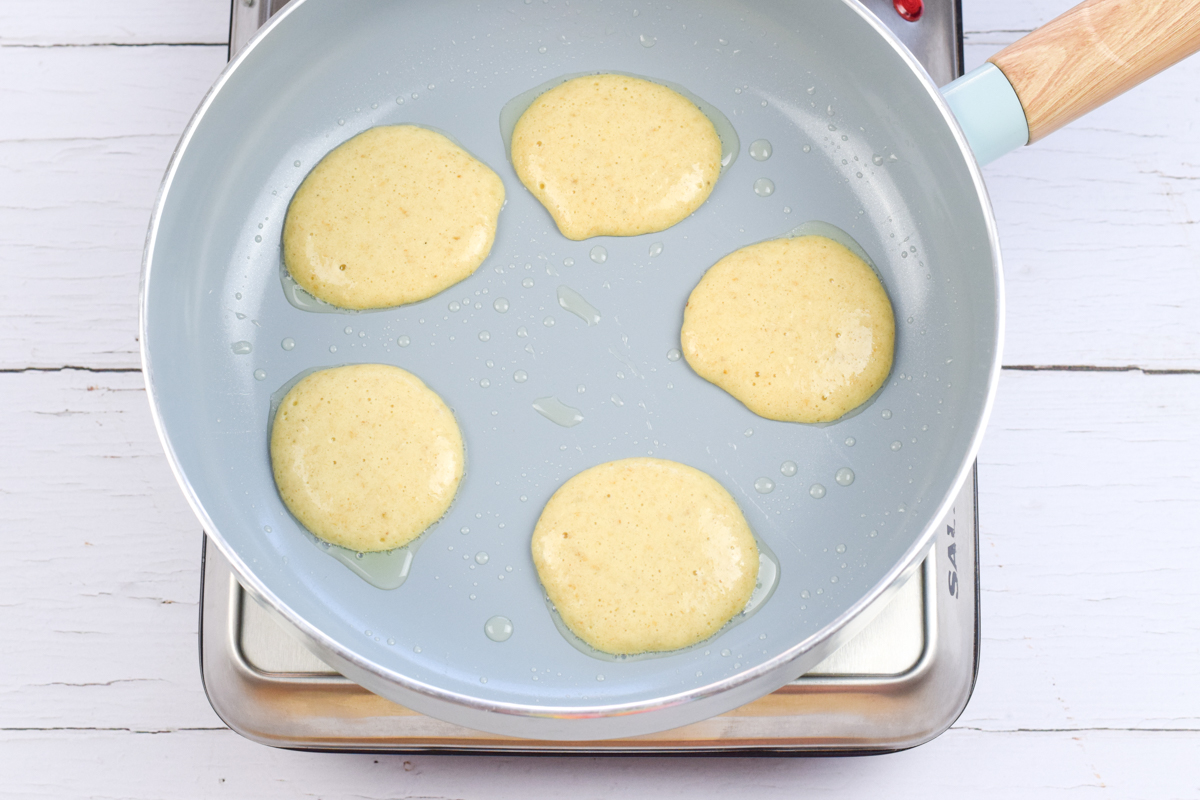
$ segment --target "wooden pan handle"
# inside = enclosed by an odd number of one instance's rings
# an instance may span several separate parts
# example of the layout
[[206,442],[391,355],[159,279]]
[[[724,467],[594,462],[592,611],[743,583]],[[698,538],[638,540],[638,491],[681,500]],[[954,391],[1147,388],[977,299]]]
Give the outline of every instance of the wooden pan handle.
[[988,59],[1006,75],[1025,110],[1030,144],[1090,111],[1200,49],[1200,0],[1087,0]]

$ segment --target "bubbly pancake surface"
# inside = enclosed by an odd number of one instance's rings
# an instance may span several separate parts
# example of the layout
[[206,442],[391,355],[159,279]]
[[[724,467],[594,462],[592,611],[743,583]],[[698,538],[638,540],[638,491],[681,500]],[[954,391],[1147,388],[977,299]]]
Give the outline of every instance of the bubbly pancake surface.
[[629,236],[663,230],[686,218],[705,201],[715,186],[721,167],[721,141],[712,123],[692,101],[663,85],[624,75],[606,74],[573,78],[539,96],[520,117],[513,131],[511,158],[520,180],[550,212],[561,233],[574,241],[602,235]]
[[412,125],[371,127],[328,153],[304,180],[291,201],[283,229],[284,262],[289,273],[301,287],[322,301],[347,309],[385,308],[423,300],[470,276],[489,254],[505,197],[503,183],[496,173],[440,133]]
[[681,463],[651,458],[633,458],[597,465],[569,479],[550,499],[539,518],[532,539],[532,555],[541,582],[566,626],[590,646],[609,654],[632,654],[675,650],[708,639],[745,608],[756,585],[759,561],[755,539],[735,499],[711,476]]
[[843,245],[822,236],[805,236],[758,243],[734,252],[710,268],[688,298],[681,335],[682,351],[697,374],[727,391],[760,416],[777,420],[812,423],[836,420],[868,400],[884,383],[892,366],[895,332],[893,311],[885,289],[872,268]]
[[270,445],[274,478],[284,503],[306,528],[321,539],[360,552],[387,550],[409,543],[443,515],[449,507],[463,475],[464,451],[461,433],[453,415],[441,398],[412,373],[390,365],[362,364],[324,370],[305,377],[286,394],[276,413]]

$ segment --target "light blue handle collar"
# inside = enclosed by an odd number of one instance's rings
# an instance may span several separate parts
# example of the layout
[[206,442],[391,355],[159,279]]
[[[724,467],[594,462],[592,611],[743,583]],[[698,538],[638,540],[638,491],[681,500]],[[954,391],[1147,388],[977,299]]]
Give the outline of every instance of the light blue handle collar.
[[1028,143],[1029,131],[1023,108],[1010,82],[1001,70],[989,61],[942,88],[942,93],[963,130],[978,163],[982,166]]

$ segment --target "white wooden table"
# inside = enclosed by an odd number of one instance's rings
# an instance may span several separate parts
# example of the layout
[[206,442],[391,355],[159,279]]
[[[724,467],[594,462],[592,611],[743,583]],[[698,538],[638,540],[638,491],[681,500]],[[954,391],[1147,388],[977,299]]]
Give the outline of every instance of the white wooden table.
[[[1200,797],[1200,283],[1200,59],[1194,58],[1047,140],[986,169],[1005,250],[1009,299],[1006,368],[980,464],[983,612],[982,664],[975,696],[957,725],[937,740],[904,754],[858,759],[648,759],[397,757],[292,753],[251,744],[225,728],[207,705],[199,680],[196,646],[200,530],[172,478],[151,423],[139,368],[136,303],[141,250],[151,204],[174,143],[199,99],[226,61],[229,0],[0,0],[0,620],[0,795],[18,797],[551,797],[796,797],[819,792],[852,795],[991,797],[1035,796]],[[964,0],[968,67],[1072,4],[1067,0]]]

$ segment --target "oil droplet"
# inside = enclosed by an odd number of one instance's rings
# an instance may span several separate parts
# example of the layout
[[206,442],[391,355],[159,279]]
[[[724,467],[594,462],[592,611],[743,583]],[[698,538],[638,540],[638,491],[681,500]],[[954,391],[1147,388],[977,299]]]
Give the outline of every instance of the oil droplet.
[[535,399],[532,405],[535,410],[544,417],[563,427],[572,427],[582,422],[584,418],[580,410],[566,405],[554,396]]
[[619,407],[624,405],[624,401],[616,394],[614,394],[610,397],[610,401],[615,405]]
[[452,312],[457,312],[461,307],[459,301],[451,301],[448,305],[448,309]]
[[589,256],[592,261],[598,264],[604,263],[607,259],[607,251],[603,246],[597,245],[590,250]]
[[605,679],[604,675],[600,674],[596,675],[596,680],[600,682],[604,681]]
[[259,381],[265,380],[267,376],[266,371],[260,368],[255,370],[253,374],[254,378]]
[[576,291],[564,285],[560,285],[557,289],[557,296],[560,307],[574,314],[585,321],[588,327],[597,325],[601,318],[601,313]]
[[293,162],[293,166],[297,168],[301,166],[301,162],[300,160],[296,160]]
[[513,632],[513,624],[508,618],[501,616],[495,616],[486,621],[484,628],[485,635],[494,642],[503,642],[509,639]]
[[546,327],[553,327],[555,324],[555,319],[551,316],[546,316],[543,321],[543,325]]
[[344,334],[349,335],[353,333],[353,328],[350,326],[346,326],[344,329]]
[[807,144],[806,144],[802,146],[802,152],[807,153],[811,152],[811,146]]
[[232,352],[237,355],[245,355],[251,353],[253,348],[251,342],[242,340],[234,343],[231,346]]
[[769,178],[759,178],[753,185],[754,191],[758,196],[765,197],[772,195],[775,189],[774,183]]
[[337,351],[337,346],[332,344],[329,348],[329,352],[332,353],[336,353]]
[[488,554],[486,552],[480,551],[474,557],[475,562],[480,565],[484,565],[488,562],[489,558]]
[[814,484],[810,487],[809,494],[815,499],[820,499],[824,497],[826,493],[826,488],[820,484]]
[[581,394],[586,392],[586,388],[583,384],[579,384],[577,387],[577,393]]
[[397,344],[401,347],[407,347],[411,342],[410,336],[403,335],[397,338]]
[[255,235],[254,240],[257,244],[262,242],[262,236],[260,235]]
[[641,45],[646,48],[649,48],[654,46],[656,42],[656,37],[649,37],[643,34],[639,38]]
[[759,139],[752,142],[749,147],[749,155],[755,160],[760,162],[765,161],[771,157],[773,150],[771,143],[765,139]]
[[892,418],[892,412],[888,409],[884,409],[881,413],[882,418],[886,420]]
[[729,40],[725,38],[719,38],[718,41],[720,45],[724,46],[729,44]]
[[523,326],[519,326],[515,334],[520,338],[526,338],[528,335],[528,330]]
[[538,48],[539,55],[540,54],[545,54],[547,51],[547,47],[543,45]]
[[849,486],[855,481],[855,473],[849,468],[843,467],[836,472],[835,477],[835,481],[842,486]]
[[872,157],[872,161],[876,166],[880,166],[884,163],[884,158],[878,154],[874,154]]
[[669,361],[674,362],[681,360],[682,355],[680,350],[676,348],[672,348],[667,352],[666,356]]
[[847,437],[844,442],[845,446],[852,447],[857,443],[854,437]]
[[891,443],[891,451],[898,451],[902,449],[902,443],[898,440]]
[[664,246],[662,242],[655,242],[650,245],[648,252],[650,257],[655,257],[659,255],[663,252]]
[[493,302],[493,306],[494,310],[500,313],[505,313],[508,311],[510,306],[509,302],[506,298],[500,297]]
[[797,474],[798,466],[794,461],[786,461],[781,464],[780,473],[786,477],[791,477]]
[[727,648],[722,650],[720,654],[724,657],[728,657],[732,655],[731,650]]
[[294,349],[296,344],[294,339],[289,337],[282,340],[281,345],[282,349],[286,351],[290,351]]
[[568,257],[563,260],[563,266],[568,267],[572,267],[575,263],[573,259]]
[[757,492],[761,494],[766,494],[772,492],[775,487],[774,482],[770,479],[765,477],[761,477],[754,482],[754,487]]
[[267,534],[272,532],[272,527],[270,526],[264,526],[264,530]]
[[535,280],[531,277],[527,277],[522,280],[522,286],[527,289],[532,288],[535,284]]
[[480,380],[479,384],[482,388],[486,388],[490,387],[490,381],[487,377]]
[[744,433],[744,436],[748,438],[752,436],[754,432],[752,428],[748,428]]
[[464,535],[469,534],[470,530],[469,527],[464,526],[460,530],[460,534]]
[[513,374],[513,380],[518,383],[524,383],[528,379],[528,375],[526,371],[522,370],[516,370]]
[[479,333],[478,335],[479,341],[486,342],[490,340],[490,333],[485,330]]

